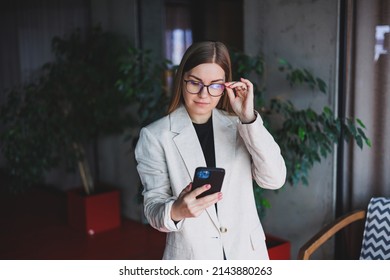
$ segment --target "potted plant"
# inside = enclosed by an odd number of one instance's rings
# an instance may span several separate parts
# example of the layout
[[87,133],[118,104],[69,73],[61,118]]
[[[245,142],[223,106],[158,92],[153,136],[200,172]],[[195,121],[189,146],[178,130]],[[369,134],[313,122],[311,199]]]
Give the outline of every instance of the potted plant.
[[[235,77],[254,75],[254,83],[256,103],[256,109],[261,112],[265,124],[279,145],[287,166],[287,181],[291,186],[295,186],[299,183],[308,184],[307,174],[315,164],[328,156],[333,151],[333,145],[342,141],[348,141],[355,140],[360,148],[365,144],[370,147],[371,143],[364,132],[365,126],[361,120],[347,118],[343,119],[337,118],[331,109],[325,105],[319,114],[311,108],[301,109],[296,108],[290,100],[278,96],[266,101],[264,95],[266,88],[265,62],[261,55],[249,56],[241,52],[232,52],[232,60]],[[285,73],[285,79],[293,86],[309,86],[312,90],[326,94],[327,87],[325,82],[320,78],[315,76],[306,69],[295,68],[284,59],[278,59],[280,73]],[[259,215],[264,216],[266,208],[270,207],[268,200],[263,195],[262,189],[254,185]],[[257,82],[262,83],[260,87]]]
[[[98,151],[97,145],[100,138],[112,134],[120,134],[134,123],[134,116],[129,107],[132,101],[132,97],[118,88],[117,81],[121,79],[123,74],[119,66],[122,58],[137,59],[130,54],[135,51],[123,36],[110,32],[105,32],[98,26],[85,31],[77,30],[65,38],[55,37],[51,43],[55,59],[42,67],[39,79],[19,89],[15,88],[9,92],[6,103],[1,107],[0,118],[3,127],[1,134],[1,150],[6,160],[7,185],[14,190],[20,190],[30,186],[43,183],[46,172],[57,167],[63,167],[71,171],[79,170],[83,190],[76,189],[69,191],[69,222],[77,227],[83,227],[89,233],[101,231],[118,226],[120,222],[119,193],[117,189],[110,190],[111,201],[106,204],[114,213],[109,215],[107,209],[103,210],[101,198],[108,188],[99,179]],[[78,211],[90,207],[101,212],[93,214],[101,222],[105,216],[110,225],[89,225],[84,213]],[[126,74],[140,92],[148,90],[135,73],[140,72],[140,61],[132,61],[135,70]],[[96,197],[98,202],[89,202]],[[87,149],[94,152],[86,153]]]

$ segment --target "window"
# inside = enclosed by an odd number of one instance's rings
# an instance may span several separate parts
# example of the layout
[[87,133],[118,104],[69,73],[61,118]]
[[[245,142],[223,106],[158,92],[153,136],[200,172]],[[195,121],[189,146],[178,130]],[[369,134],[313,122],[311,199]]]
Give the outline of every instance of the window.
[[191,18],[189,5],[188,1],[166,1],[166,19],[165,40],[166,58],[170,60],[173,65],[178,65],[185,51],[192,43],[193,39],[192,40]]

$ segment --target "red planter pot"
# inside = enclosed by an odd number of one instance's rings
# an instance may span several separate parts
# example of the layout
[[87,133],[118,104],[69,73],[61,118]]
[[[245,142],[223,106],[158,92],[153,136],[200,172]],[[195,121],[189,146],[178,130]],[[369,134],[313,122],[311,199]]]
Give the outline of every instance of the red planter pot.
[[84,231],[86,233],[91,235],[119,227],[121,223],[120,206],[120,194],[118,190],[107,190],[91,195],[86,195],[81,189],[77,189],[68,191],[68,222],[70,226],[76,229]]
[[290,260],[291,258],[291,245],[289,241],[273,236],[269,235],[268,235],[266,235],[266,241],[270,260]]

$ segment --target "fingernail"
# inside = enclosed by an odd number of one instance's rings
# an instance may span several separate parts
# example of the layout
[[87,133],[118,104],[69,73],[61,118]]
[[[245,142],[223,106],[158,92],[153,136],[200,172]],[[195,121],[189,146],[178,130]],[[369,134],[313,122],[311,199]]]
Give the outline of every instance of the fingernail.
[[221,200],[223,196],[224,195],[220,192],[219,194],[218,192],[218,199]]
[[210,189],[211,187],[210,183],[209,185],[208,183],[206,186],[206,189]]

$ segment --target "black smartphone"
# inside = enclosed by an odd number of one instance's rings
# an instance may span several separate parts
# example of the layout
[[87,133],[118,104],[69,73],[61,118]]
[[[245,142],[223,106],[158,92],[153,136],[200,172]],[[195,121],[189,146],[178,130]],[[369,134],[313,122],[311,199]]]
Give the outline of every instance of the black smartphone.
[[225,174],[225,170],[222,168],[212,167],[214,168],[208,167],[199,167],[195,169],[194,179],[192,185],[192,189],[194,189],[202,186],[206,184],[210,184],[211,185],[210,189],[197,196],[197,198],[204,197],[204,196],[218,192],[221,190]]

